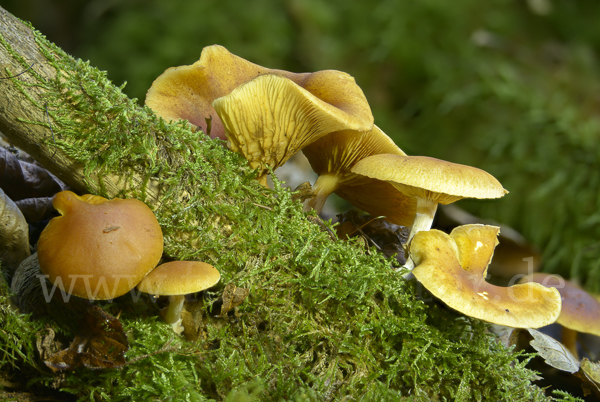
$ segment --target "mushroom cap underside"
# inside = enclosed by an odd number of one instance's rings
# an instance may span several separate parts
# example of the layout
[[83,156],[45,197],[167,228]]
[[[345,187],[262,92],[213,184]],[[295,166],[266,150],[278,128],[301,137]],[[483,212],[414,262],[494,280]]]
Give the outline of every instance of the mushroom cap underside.
[[194,127],[200,127],[206,134],[208,130],[207,118],[211,120],[210,134],[212,138],[226,139],[225,129],[212,104],[214,100],[227,95],[240,85],[262,74],[275,74],[286,77],[329,104],[359,116],[372,123],[373,117],[363,92],[356,84],[354,78],[343,72],[332,70],[325,70],[312,73],[294,73],[282,70],[266,68],[253,63],[231,53],[224,47],[217,45],[204,47],[198,61],[191,65],[169,68],[154,81],[146,96],[146,104],[158,115],[167,120],[188,120]]
[[339,196],[349,202],[356,207],[366,212],[375,217],[383,216],[389,222],[398,225],[409,227],[413,224],[416,212],[416,200],[412,197],[408,197],[397,190],[387,182],[371,179],[369,181],[358,184],[348,181],[342,183],[335,192]]
[[[245,156],[253,168],[265,170],[269,167],[274,169],[282,165],[299,150],[327,134],[341,130],[370,131],[373,126],[372,120],[363,113],[356,113],[356,107],[339,101],[337,106],[326,101],[300,86],[288,78],[277,74],[265,74],[257,77],[237,87],[229,94],[215,100],[213,104],[225,128],[229,148]],[[329,88],[332,93],[328,98],[335,99],[335,93],[338,88]],[[339,105],[352,108],[347,109],[338,107]]]
[[345,130],[331,133],[324,136],[303,148],[302,151],[308,160],[314,172],[319,175],[328,174],[341,174],[350,173],[350,170],[356,163],[365,158],[377,154],[387,154],[406,155],[394,142],[391,138],[382,131],[378,126],[374,125],[371,131],[363,132],[359,132],[352,130]]
[[412,225],[416,210],[416,202],[414,198],[404,195],[387,182],[351,173],[350,169],[359,161],[364,158],[379,153],[385,153],[401,155],[406,155],[379,127],[375,126],[371,131],[362,133],[349,130],[335,132],[324,136],[302,149],[312,168],[319,176],[313,187],[313,192],[320,197],[320,192],[324,192],[328,196],[332,191],[356,207],[365,211],[374,216],[384,216],[388,222],[404,226]]

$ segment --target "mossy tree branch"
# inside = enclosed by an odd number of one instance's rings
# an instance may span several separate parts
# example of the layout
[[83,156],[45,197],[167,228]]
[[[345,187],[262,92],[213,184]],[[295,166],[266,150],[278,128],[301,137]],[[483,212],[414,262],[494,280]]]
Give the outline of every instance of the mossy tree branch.
[[[67,81],[67,77],[77,75],[77,71],[60,70],[57,63],[67,56],[53,49],[43,49],[32,28],[20,21],[5,10],[0,7],[0,66],[2,70],[0,77],[0,91],[3,95],[0,99],[0,131],[19,147],[27,152],[76,190],[98,192],[101,186],[107,195],[114,196],[123,190],[122,178],[115,176],[100,177],[94,172],[90,172],[89,177],[84,174],[84,165],[79,163],[62,148],[56,145],[52,126],[56,127],[57,123],[52,116],[56,113],[49,99],[49,93]],[[82,108],[77,102],[93,101],[84,95],[85,91],[83,86],[69,88],[64,86],[64,96],[70,98],[71,107]],[[151,204],[158,199],[158,190],[156,186],[149,186],[147,192],[148,200]],[[134,176],[133,181],[141,184],[142,179]],[[76,102],[74,98],[75,94],[79,95]]]
[[[106,78],[106,74],[95,69],[85,62],[74,59],[52,44],[36,31],[0,8],[0,64],[3,76],[0,82],[0,90],[5,96],[0,99],[0,129],[13,143],[27,152],[76,190],[111,197],[138,197],[152,207],[165,231],[166,251],[169,245],[187,247],[198,244],[199,206],[208,202],[222,201],[226,194],[217,190],[227,186],[224,179],[230,175],[235,180],[252,176],[244,160],[228,151],[217,141],[210,140],[203,133],[191,131],[187,123],[168,124],[155,116],[152,111],[126,96]],[[249,179],[248,185],[261,193],[265,193]],[[208,170],[201,166],[212,166]],[[221,220],[222,216],[211,218]]]

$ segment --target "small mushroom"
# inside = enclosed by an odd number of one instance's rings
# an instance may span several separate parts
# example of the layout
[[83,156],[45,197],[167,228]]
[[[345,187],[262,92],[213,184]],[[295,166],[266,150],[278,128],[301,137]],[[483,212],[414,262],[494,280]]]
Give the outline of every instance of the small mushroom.
[[357,134],[362,131],[370,131],[373,127],[372,116],[366,100],[347,94],[348,86],[357,87],[347,74],[335,71],[328,70],[315,73],[301,85],[286,77],[275,74],[261,75],[239,86],[226,96],[217,99],[212,103],[224,126],[230,149],[243,155],[254,169],[258,169],[260,182],[265,184],[269,167],[275,170],[301,149],[327,134],[342,130],[352,130]]
[[379,154],[362,159],[350,170],[354,173],[388,182],[405,195],[415,197],[417,202],[415,219],[409,235],[409,241],[418,231],[430,229],[438,204],[449,204],[464,198],[498,198],[504,196],[507,192],[493,176],[482,170],[472,167],[423,156],[406,156],[386,154]]
[[173,261],[161,265],[157,267],[146,276],[137,286],[138,290],[142,292],[157,296],[169,296],[169,304],[161,313],[165,322],[172,325],[174,331],[179,334],[184,331],[181,323],[181,314],[185,299],[185,295],[198,292],[210,288],[220,281],[220,274],[218,270],[211,265],[203,262],[189,261]]
[[118,199],[108,200],[102,197],[91,195],[79,196],[69,191],[63,191],[54,196],[53,205],[62,216],[53,218],[41,233],[37,248],[40,268],[51,282],[67,293],[87,299],[112,299],[128,292],[159,263],[163,249],[163,237],[159,223],[150,208],[137,199]]
[[319,176],[312,188],[313,197],[306,200],[304,204],[305,212],[313,209],[319,214],[329,194],[334,192],[342,198],[359,208],[374,216],[384,216],[387,221],[394,224],[405,226],[411,226],[415,215],[416,202],[414,198],[404,195],[387,182],[358,175],[351,173],[351,168],[362,159],[377,154],[387,154],[406,155],[379,127],[374,126],[372,131],[361,133],[347,130],[332,133],[321,138],[302,149],[313,169]]
[[563,327],[562,339],[562,343],[572,352],[575,357],[578,357],[577,346],[577,332],[592,334],[596,336],[600,336],[600,304],[595,298],[579,287],[557,275],[553,275],[544,273],[535,273],[522,278],[518,283],[533,283],[540,284],[544,286],[557,289],[561,296],[562,300],[562,311],[555,322]]
[[410,245],[410,252],[415,264],[413,275],[434,295],[450,307],[466,315],[489,322],[515,328],[537,328],[555,322],[561,311],[561,297],[558,290],[535,283],[520,284],[509,287],[494,286],[485,281],[488,266],[492,258],[495,247],[498,243],[497,236],[500,228],[493,226],[473,224],[457,227],[448,235],[438,230],[420,231],[414,237]]

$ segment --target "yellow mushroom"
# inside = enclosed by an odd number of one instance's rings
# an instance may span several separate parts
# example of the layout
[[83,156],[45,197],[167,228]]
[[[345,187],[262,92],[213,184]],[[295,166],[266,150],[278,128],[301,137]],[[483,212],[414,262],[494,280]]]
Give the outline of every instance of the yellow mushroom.
[[357,116],[365,122],[365,126],[360,131],[367,131],[372,128],[373,117],[363,92],[356,84],[353,78],[347,74],[337,71],[327,70],[314,73],[294,73],[282,70],[266,68],[248,61],[231,53],[225,47],[213,45],[204,48],[198,61],[191,65],[169,68],[154,81],[146,96],[146,105],[166,120],[188,120],[195,128],[199,128],[214,138],[227,139],[224,127],[212,104],[218,98],[228,95],[237,87],[261,75],[272,74],[287,78],[319,98],[335,107]]
[[230,149],[243,155],[249,162],[251,166],[259,171],[259,179],[264,185],[269,168],[274,170],[283,164],[297,152],[327,134],[343,130],[351,130],[357,133],[369,131],[374,127],[370,109],[360,90],[349,75],[337,71],[327,70],[311,74],[299,83],[282,75],[272,74],[261,75],[238,87],[229,94],[214,101],[213,105],[224,125]]
[[360,161],[350,170],[354,173],[388,182],[401,192],[416,199],[416,216],[409,237],[409,241],[418,231],[430,229],[438,204],[449,204],[464,198],[475,198],[482,199],[503,197],[507,192],[493,176],[482,170],[469,166],[449,162],[425,156],[407,156],[384,154],[377,154]]
[[572,353],[576,357],[578,357],[577,344],[577,333],[580,332],[600,336],[600,304],[595,298],[579,287],[557,275],[553,275],[544,273],[534,273],[521,279],[518,283],[538,283],[545,286],[557,289],[562,298],[562,307],[561,312],[556,322],[563,327],[562,337],[561,341]]
[[220,279],[220,274],[218,270],[211,265],[203,262],[189,261],[174,261],[160,265],[150,272],[137,286],[138,290],[142,292],[157,296],[169,296],[169,304],[161,313],[166,323],[171,324],[175,332],[179,333],[183,332],[183,328],[181,324],[181,313],[185,299],[185,295],[198,292],[209,288],[218,283]]
[[305,212],[313,209],[319,214],[329,194],[335,193],[355,206],[374,216],[385,216],[385,220],[398,225],[411,226],[415,216],[416,200],[412,197],[404,195],[387,182],[351,173],[351,168],[359,161],[372,155],[383,153],[401,155],[406,155],[376,124],[371,131],[362,133],[348,130],[335,132],[325,136],[302,149],[312,168],[319,176],[312,188],[313,196],[305,201],[304,206]]
[[488,266],[492,258],[496,244],[499,227],[476,224],[458,226],[448,235],[438,230],[420,231],[414,237],[410,245],[410,252],[415,264],[413,275],[434,295],[450,307],[466,315],[489,322],[514,328],[537,328],[556,322],[561,310],[561,296],[555,288],[546,287],[536,283],[529,283],[506,287],[493,286],[485,281]]

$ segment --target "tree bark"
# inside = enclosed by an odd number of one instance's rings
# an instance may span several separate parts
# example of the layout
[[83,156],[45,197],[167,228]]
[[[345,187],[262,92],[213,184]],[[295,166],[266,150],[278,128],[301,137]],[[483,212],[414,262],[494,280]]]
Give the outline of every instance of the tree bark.
[[270,192],[253,179],[255,175],[244,159],[225,148],[222,141],[212,140],[202,132],[193,132],[187,122],[168,123],[157,117],[149,108],[138,105],[136,99],[130,99],[108,80],[105,73],[80,60],[76,60],[48,41],[41,34],[0,8],[0,93],[0,131],[15,145],[28,153],[77,192],[97,194],[105,197],[138,198],[151,207],[163,229],[166,255],[177,258],[191,258],[200,253],[198,245],[208,237],[214,240],[222,235],[221,230],[232,223],[222,209],[230,208],[239,209],[240,202],[252,202],[256,205],[265,205],[264,194]]

